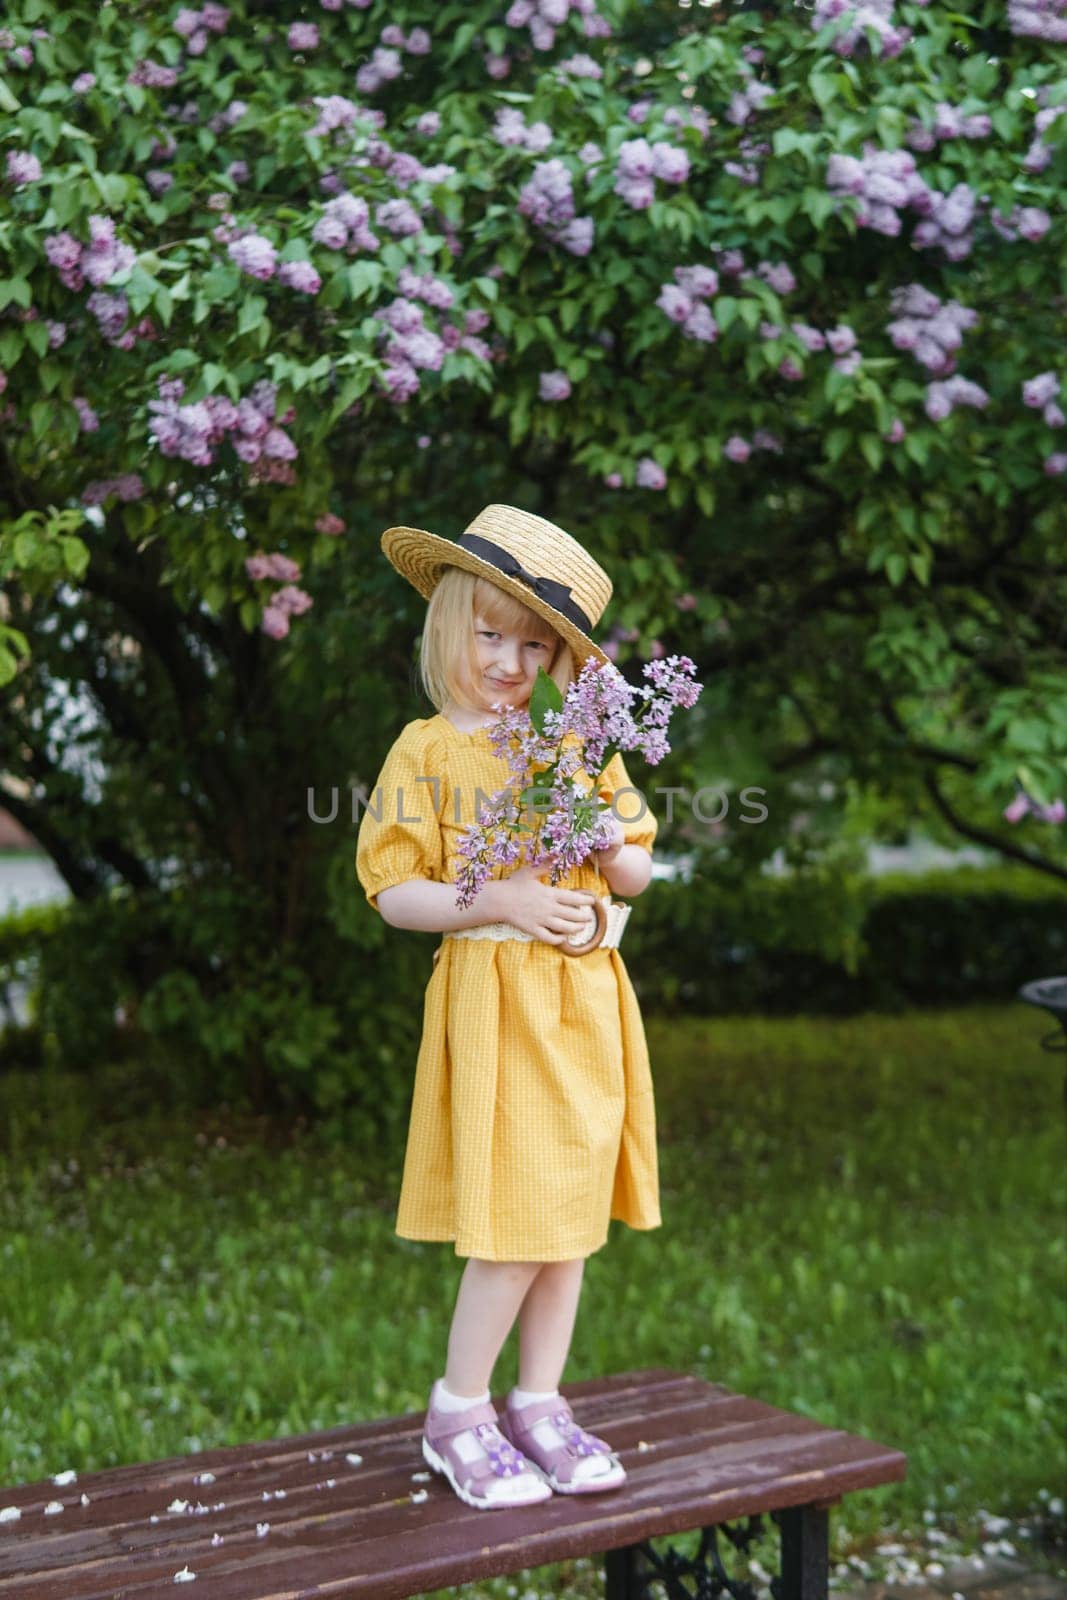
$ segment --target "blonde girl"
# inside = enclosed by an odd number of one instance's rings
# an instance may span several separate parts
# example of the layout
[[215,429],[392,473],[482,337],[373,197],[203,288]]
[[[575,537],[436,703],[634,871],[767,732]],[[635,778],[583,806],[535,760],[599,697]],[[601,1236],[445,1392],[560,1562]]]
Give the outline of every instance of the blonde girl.
[[[406,723],[389,751],[360,823],[355,868],[369,904],[395,927],[443,934],[423,1000],[423,1023],[395,1231],[403,1238],[454,1242],[455,1255],[466,1258],[448,1339],[445,1370],[432,1386],[422,1442],[423,1456],[467,1504],[485,1509],[619,1487],[627,1475],[611,1445],[579,1427],[558,1388],[571,1342],[586,1258],[606,1244],[611,1218],[641,1230],[660,1226],[653,1088],[641,1014],[618,945],[628,909],[611,896],[637,897],[648,885],[657,823],[617,754],[606,768],[598,792],[614,804],[614,839],[552,887],[547,869],[497,867],[467,909],[455,905],[460,841],[484,800],[510,783],[507,762],[494,752],[487,730],[502,707],[525,709],[540,667],[565,691],[589,655],[608,660],[590,636],[611,596],[611,579],[576,540],[552,522],[513,507],[492,504],[479,513],[457,541],[407,527],[390,528],[381,539],[386,557],[428,600],[419,664],[422,686],[438,712]],[[519,1379],[499,1417],[488,1392],[495,1362],[516,1318],[519,1322]],[[587,949],[597,899],[609,914],[601,942]]]

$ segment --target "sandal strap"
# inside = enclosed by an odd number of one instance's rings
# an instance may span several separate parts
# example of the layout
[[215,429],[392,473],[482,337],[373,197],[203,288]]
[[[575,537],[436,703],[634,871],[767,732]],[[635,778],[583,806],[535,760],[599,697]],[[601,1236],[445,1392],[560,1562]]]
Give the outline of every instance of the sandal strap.
[[[578,1462],[582,1458],[599,1455],[613,1456],[614,1452],[607,1442],[581,1428],[575,1420],[570,1406],[565,1400],[549,1399],[518,1409],[509,1407],[506,1412],[509,1430],[520,1448],[547,1470],[551,1470],[566,1483],[571,1481]],[[552,1422],[564,1442],[551,1449],[541,1446],[533,1435],[533,1430],[539,1422],[546,1419]]]
[[435,1411],[432,1428],[427,1430],[432,1442],[450,1440],[460,1433],[475,1429],[480,1425],[486,1423],[499,1424],[499,1418],[494,1405],[490,1401],[476,1404],[460,1412],[451,1413]]

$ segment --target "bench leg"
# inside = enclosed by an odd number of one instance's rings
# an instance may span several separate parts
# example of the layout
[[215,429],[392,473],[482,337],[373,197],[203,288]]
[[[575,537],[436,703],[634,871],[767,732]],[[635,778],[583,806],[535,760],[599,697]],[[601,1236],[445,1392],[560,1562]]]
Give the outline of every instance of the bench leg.
[[[668,1600],[719,1600],[727,1594],[734,1600],[757,1600],[757,1590],[742,1578],[731,1577],[723,1565],[716,1538],[721,1533],[736,1549],[743,1550],[762,1532],[760,1515],[749,1517],[745,1529],[725,1523],[702,1528],[699,1548],[692,1557],[684,1557],[671,1547],[658,1553],[649,1541],[605,1552],[605,1600],[651,1600],[652,1586]],[[770,1513],[772,1520],[780,1527],[780,1575],[771,1579],[770,1588],[774,1600],[828,1600],[829,1554],[829,1520],[826,1506],[807,1505]]]
[[781,1575],[770,1584],[774,1600],[826,1600],[828,1593],[829,1563],[829,1511],[826,1506],[806,1505],[784,1509],[771,1514],[780,1527]]

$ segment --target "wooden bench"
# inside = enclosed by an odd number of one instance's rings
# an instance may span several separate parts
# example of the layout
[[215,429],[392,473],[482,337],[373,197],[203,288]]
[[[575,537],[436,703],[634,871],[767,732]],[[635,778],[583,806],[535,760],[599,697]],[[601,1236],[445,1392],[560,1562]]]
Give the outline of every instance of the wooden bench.
[[[780,1574],[771,1584],[775,1600],[824,1600],[828,1592],[828,1508],[845,1493],[903,1479],[907,1458],[899,1451],[677,1371],[650,1369],[561,1386],[581,1425],[608,1438],[628,1469],[627,1483],[602,1495],[560,1496],[531,1507],[483,1511],[467,1507],[421,1457],[422,1412],[90,1473],[57,1485],[54,1478],[0,1490],[0,1509],[17,1506],[21,1516],[0,1519],[0,1600],[140,1600],[174,1593],[177,1574],[196,1574],[190,1600],[294,1600],[304,1596],[400,1598],[583,1555],[605,1558],[608,1600],[709,1597],[728,1591],[738,1600],[755,1600],[755,1591],[723,1566],[717,1534],[741,1551],[762,1532],[760,1516],[767,1513],[779,1528]],[[649,1539],[700,1529],[700,1552],[690,1561],[671,1548],[656,1552]],[[62,1513],[44,1514],[49,1501],[62,1503]]]

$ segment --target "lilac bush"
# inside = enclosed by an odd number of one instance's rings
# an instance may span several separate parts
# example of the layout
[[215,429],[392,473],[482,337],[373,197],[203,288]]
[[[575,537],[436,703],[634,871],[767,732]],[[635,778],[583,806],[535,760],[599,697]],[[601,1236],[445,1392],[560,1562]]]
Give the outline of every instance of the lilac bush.
[[[183,616],[167,661],[214,659],[247,690],[317,642],[342,603],[363,605],[378,530],[398,520],[456,531],[471,495],[558,510],[612,565],[621,661],[632,645],[708,653],[743,704],[750,670],[782,675],[776,738],[887,776],[919,769],[959,795],[940,815],[999,814],[1022,770],[1036,803],[1050,806],[1067,753],[1057,584],[1067,444],[1057,350],[1064,345],[1065,0],[983,0],[963,9],[903,0],[683,9],[664,0],[323,0],[311,5],[100,8],[75,0],[41,20],[35,0],[10,0],[0,27],[4,153],[0,171],[1,677],[27,679],[58,609],[20,618],[21,597],[140,583],[165,592]],[[300,592],[248,571],[249,550],[284,552],[301,570]],[[114,624],[101,615],[98,634],[62,665],[91,673]],[[26,513],[72,516],[62,536],[25,535]],[[1008,700],[1021,678],[1041,683],[1040,710]],[[802,652],[793,672],[764,638],[795,640]],[[12,735],[6,755],[18,773],[26,743]]]

